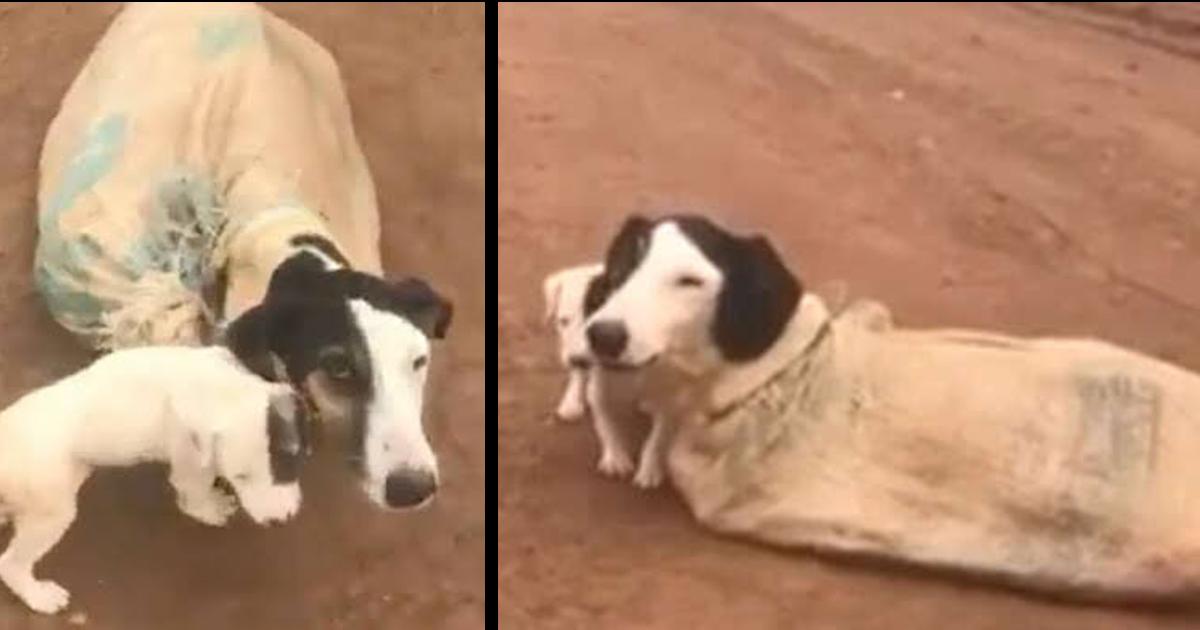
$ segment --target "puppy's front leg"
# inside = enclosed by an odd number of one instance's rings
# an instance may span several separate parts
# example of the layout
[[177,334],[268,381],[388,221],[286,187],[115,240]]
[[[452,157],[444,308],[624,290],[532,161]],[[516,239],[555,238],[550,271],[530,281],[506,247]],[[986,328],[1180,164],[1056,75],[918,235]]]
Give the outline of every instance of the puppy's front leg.
[[202,523],[213,526],[223,526],[238,509],[236,500],[214,486],[216,478],[212,471],[192,466],[173,463],[171,468],[170,481],[176,492],[177,498],[177,505],[182,512]]
[[601,455],[597,469],[604,475],[617,477],[629,474],[633,469],[633,462],[621,439],[617,428],[611,418],[610,402],[606,390],[606,378],[604,370],[598,368],[590,371],[587,381],[587,401],[592,413],[594,428],[601,445]]
[[75,518],[76,510],[73,502],[54,509],[31,513],[19,513],[14,518],[15,532],[6,550],[0,557],[0,580],[6,585],[33,610],[48,614],[57,612],[66,607],[69,601],[69,592],[53,581],[36,579],[33,574],[34,565],[59,541]]
[[561,400],[556,410],[556,415],[560,420],[568,422],[576,421],[585,414],[585,383],[587,379],[587,369],[571,368],[568,372],[568,381]]
[[644,443],[641,451],[638,468],[633,480],[634,484],[639,488],[648,489],[659,486],[664,478],[664,461],[671,431],[670,424],[662,413],[655,413],[651,430]]

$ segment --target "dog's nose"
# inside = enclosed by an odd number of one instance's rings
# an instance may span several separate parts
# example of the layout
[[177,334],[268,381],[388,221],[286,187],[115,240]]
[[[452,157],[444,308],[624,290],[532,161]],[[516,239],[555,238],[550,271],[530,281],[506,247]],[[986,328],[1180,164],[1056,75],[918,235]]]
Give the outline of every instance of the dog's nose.
[[389,474],[385,483],[385,501],[390,508],[400,508],[411,507],[421,504],[434,494],[437,488],[437,481],[434,475],[429,471],[411,470],[404,470]]
[[568,363],[570,368],[584,370],[591,368],[591,360],[585,356],[579,355],[574,355],[569,358]]
[[619,357],[624,351],[628,342],[628,334],[625,326],[622,322],[613,320],[604,320],[594,322],[587,327],[587,337],[593,352],[602,357],[612,359]]

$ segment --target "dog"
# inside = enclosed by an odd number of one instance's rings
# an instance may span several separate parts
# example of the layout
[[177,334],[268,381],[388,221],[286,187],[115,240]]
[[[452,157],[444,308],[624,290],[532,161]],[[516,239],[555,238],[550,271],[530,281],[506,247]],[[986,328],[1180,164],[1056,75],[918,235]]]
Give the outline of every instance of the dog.
[[304,33],[254,3],[130,3],[120,11],[73,82],[47,132],[39,164],[39,225],[35,272],[39,290],[56,321],[101,350],[133,346],[225,343],[244,365],[263,378],[293,385],[318,416],[350,427],[349,458],[370,501],[387,508],[413,508],[429,503],[438,488],[438,462],[421,423],[431,340],[443,338],[452,319],[452,304],[422,279],[384,279],[380,249],[379,211],[372,176],[354,132],[348,101],[334,56]]
[[[670,376],[643,391],[651,396],[660,424],[673,426],[685,420],[714,395],[726,397],[753,389],[775,372],[783,359],[771,350],[793,327],[805,286],[791,273],[767,239],[760,235],[738,236],[702,216],[674,215],[652,220],[635,214],[625,221],[607,248],[603,269],[609,294],[604,304],[590,315],[584,326],[590,352],[604,369],[617,371],[648,370]],[[665,428],[657,437],[660,464],[669,438]]]
[[[148,347],[118,351],[101,357],[89,367],[24,396],[0,413],[0,523],[11,519],[15,533],[0,559],[0,580],[31,609],[49,615],[66,607],[70,593],[53,581],[35,579],[33,567],[59,540],[75,519],[78,489],[96,468],[157,461],[169,464],[169,480],[175,491],[179,510],[205,525],[222,526],[236,512],[238,501],[257,524],[288,521],[300,508],[299,468],[306,449],[303,412],[289,386],[270,383],[245,370],[225,348]],[[213,485],[222,478],[235,493],[236,500]]]
[[349,458],[361,474],[363,491],[377,505],[393,509],[417,508],[430,503],[438,487],[437,460],[424,432],[422,418],[432,339],[443,336],[451,318],[451,306],[421,281],[413,279],[393,283],[345,268],[331,268],[311,251],[297,251],[275,269],[264,300],[231,322],[219,338],[247,367],[264,379],[293,384],[313,416],[329,417],[351,428]]
[[1097,339],[1065,337],[1028,338],[958,328],[922,329],[896,327],[884,305],[866,299],[834,310],[793,275],[764,236],[736,234],[702,216],[678,215],[660,218],[628,217],[609,245],[604,264],[611,295],[585,324],[591,354],[603,365],[619,369],[644,369],[670,364],[690,378],[676,389],[668,417],[683,433],[671,444],[669,463],[674,485],[697,522],[722,534],[785,547],[902,560],[942,571],[961,569],[1017,586],[1072,596],[1171,599],[1191,596],[1200,582],[1190,550],[1200,547],[1194,526],[1200,513],[1200,500],[1190,482],[1198,443],[1194,410],[1200,405],[1200,374]]
[[[577,420],[590,410],[594,429],[601,446],[601,453],[597,468],[602,475],[621,478],[633,472],[633,484],[646,490],[660,485],[664,475],[661,448],[665,425],[638,401],[646,378],[643,370],[609,370],[596,362],[588,344],[585,325],[588,316],[601,306],[608,296],[603,264],[592,263],[563,269],[551,274],[542,282],[547,324],[553,325],[558,337],[560,362],[568,372],[568,382],[555,412],[556,417],[568,422]],[[636,470],[615,419],[622,415],[651,415],[651,430],[642,447]]]

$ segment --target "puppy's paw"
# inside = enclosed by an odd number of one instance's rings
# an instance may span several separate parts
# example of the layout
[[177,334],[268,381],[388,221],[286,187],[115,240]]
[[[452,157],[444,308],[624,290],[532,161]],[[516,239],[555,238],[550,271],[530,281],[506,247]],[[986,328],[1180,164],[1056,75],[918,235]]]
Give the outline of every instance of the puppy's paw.
[[611,477],[625,477],[633,471],[633,463],[629,455],[621,451],[611,450],[606,450],[602,454],[597,467],[599,472],[603,475]]
[[51,614],[58,612],[65,608],[69,602],[69,592],[55,582],[46,580],[31,580],[17,593],[30,608],[40,613]]
[[633,479],[633,484],[639,488],[646,490],[656,488],[662,484],[665,476],[663,466],[658,462],[653,462],[643,459],[640,463]]
[[577,402],[564,401],[558,407],[555,412],[555,416],[559,421],[567,423],[574,423],[581,419],[586,413],[584,405]]
[[181,511],[196,520],[204,524],[217,527],[226,525],[228,521],[237,511],[238,507],[236,499],[217,489],[213,489],[199,498],[180,496],[178,504]]

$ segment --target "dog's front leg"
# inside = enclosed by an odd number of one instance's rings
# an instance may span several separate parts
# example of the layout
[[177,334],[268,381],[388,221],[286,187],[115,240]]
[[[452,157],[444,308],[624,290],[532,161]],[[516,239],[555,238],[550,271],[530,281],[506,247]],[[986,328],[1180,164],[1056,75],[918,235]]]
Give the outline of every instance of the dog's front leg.
[[649,489],[659,486],[664,478],[665,474],[665,459],[671,431],[670,423],[662,413],[653,413],[653,420],[652,427],[642,447],[637,471],[632,481],[638,488]]
[[617,477],[626,475],[633,471],[633,462],[612,419],[611,400],[606,389],[608,377],[603,369],[596,368],[590,371],[587,381],[587,402],[592,414],[594,429],[601,445],[601,455],[597,469],[604,475]]
[[48,614],[57,612],[66,607],[69,601],[69,592],[53,581],[36,579],[33,574],[34,566],[61,538],[75,518],[76,509],[72,496],[72,502],[56,508],[32,513],[18,513],[14,518],[15,532],[7,548],[0,557],[0,580],[33,610]]
[[206,525],[223,526],[238,509],[236,499],[214,486],[216,477],[213,471],[184,462],[173,462],[171,467],[170,482],[176,491],[177,505],[183,513]]

